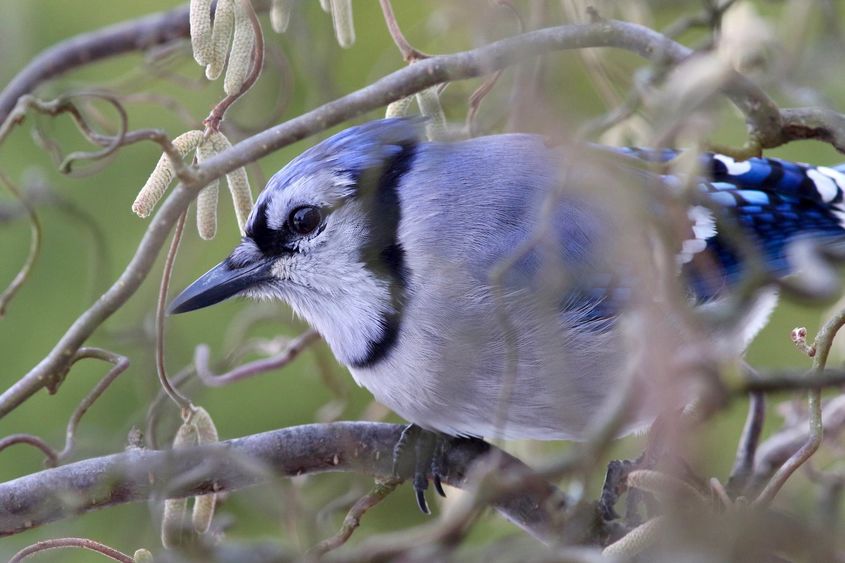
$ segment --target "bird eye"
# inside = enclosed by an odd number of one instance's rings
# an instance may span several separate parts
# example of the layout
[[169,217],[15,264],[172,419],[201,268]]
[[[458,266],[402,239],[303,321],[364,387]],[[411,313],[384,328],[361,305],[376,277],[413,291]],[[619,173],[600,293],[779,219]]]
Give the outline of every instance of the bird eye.
[[318,208],[311,206],[304,206],[296,209],[291,212],[289,218],[289,224],[292,231],[300,235],[306,235],[311,233],[320,225],[322,218],[321,214]]

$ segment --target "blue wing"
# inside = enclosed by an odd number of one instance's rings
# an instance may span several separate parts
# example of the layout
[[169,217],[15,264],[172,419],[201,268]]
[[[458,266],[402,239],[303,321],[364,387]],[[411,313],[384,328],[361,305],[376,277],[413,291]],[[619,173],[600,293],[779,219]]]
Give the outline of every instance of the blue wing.
[[[780,276],[792,273],[786,257],[786,246],[802,236],[823,239],[842,238],[845,233],[845,174],[842,169],[808,165],[774,158],[754,158],[741,162],[720,154],[706,154],[701,157],[701,169],[708,175],[699,182],[699,187],[710,201],[734,218],[745,235],[759,247],[771,272]],[[684,273],[689,281],[693,295],[700,301],[712,299],[742,275],[742,262],[726,237],[720,236],[713,221],[706,210],[698,209],[690,214],[690,220],[702,222],[684,246],[690,250],[681,257]],[[653,162],[667,162],[678,155],[678,151],[664,150],[623,149],[623,153]]]
[[[779,277],[792,272],[785,253],[789,243],[801,237],[811,237],[819,239],[845,239],[845,165],[839,168],[818,167],[774,158],[752,158],[742,163],[720,154],[703,154],[700,167],[706,176],[697,180],[698,186],[706,198],[733,219],[748,239],[758,246],[771,272]],[[728,238],[719,234],[715,218],[708,206],[694,206],[687,210],[690,229],[678,257],[681,273],[688,283],[691,297],[698,302],[705,302],[719,296],[742,276],[743,262]],[[575,290],[567,301],[573,303],[582,298],[594,304],[590,317],[599,319],[613,316],[622,308],[629,292],[618,278],[598,275],[598,281],[589,291]],[[625,148],[613,150],[648,162],[667,163],[680,155],[678,150]],[[681,184],[677,177],[663,176],[668,186]]]

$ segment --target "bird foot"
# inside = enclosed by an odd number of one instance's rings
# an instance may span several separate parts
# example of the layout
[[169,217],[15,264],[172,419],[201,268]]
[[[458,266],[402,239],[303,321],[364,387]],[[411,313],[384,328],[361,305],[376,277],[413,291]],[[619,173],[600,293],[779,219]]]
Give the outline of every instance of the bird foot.
[[625,523],[629,526],[636,526],[643,522],[641,508],[647,515],[655,511],[654,497],[640,489],[628,487],[628,476],[633,472],[639,470],[656,470],[676,476],[699,490],[707,490],[706,482],[696,475],[684,459],[667,449],[675,440],[666,436],[678,427],[673,418],[658,417],[649,431],[645,451],[636,459],[611,461],[608,465],[601,496],[598,502],[598,510],[603,519],[607,522],[620,518],[614,508],[621,495],[627,493]]
[[614,460],[609,462],[606,472],[601,495],[598,502],[598,509],[603,519],[608,522],[620,518],[619,514],[615,510],[615,506],[621,495],[625,493],[628,489],[627,482],[627,476],[633,471],[641,467],[642,457],[634,460]]
[[424,514],[431,514],[424,492],[428,489],[430,475],[436,491],[442,497],[446,497],[441,480],[447,473],[445,450],[451,438],[442,434],[426,430],[414,424],[410,424],[404,428],[393,450],[393,472],[397,477],[412,474],[412,482],[418,507]]

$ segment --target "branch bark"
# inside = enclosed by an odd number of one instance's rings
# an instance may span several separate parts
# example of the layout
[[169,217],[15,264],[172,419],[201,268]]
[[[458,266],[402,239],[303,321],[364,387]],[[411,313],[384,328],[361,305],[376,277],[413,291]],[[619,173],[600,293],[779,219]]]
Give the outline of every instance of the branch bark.
[[[274,478],[326,472],[357,472],[384,478],[392,476],[392,452],[402,430],[400,425],[363,422],[341,422],[328,424],[312,424],[276,430],[222,442],[218,445],[170,450],[131,449],[123,453],[90,459],[43,471],[0,484],[0,536],[8,536],[54,521],[105,507],[132,502],[199,495],[214,491],[233,490],[268,482]],[[547,482],[543,487],[527,487],[518,494],[499,499],[492,504],[504,517],[538,538],[548,540],[556,533],[555,507],[560,507],[563,493]],[[455,439],[448,448],[446,484],[463,488],[471,466],[495,450],[499,471],[531,472],[522,462],[480,441]]]

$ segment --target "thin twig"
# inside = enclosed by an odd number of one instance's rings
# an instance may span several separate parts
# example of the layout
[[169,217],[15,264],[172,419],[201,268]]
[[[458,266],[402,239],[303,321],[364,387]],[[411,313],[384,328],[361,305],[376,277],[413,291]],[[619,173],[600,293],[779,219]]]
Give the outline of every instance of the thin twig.
[[765,396],[760,391],[749,393],[749,400],[748,413],[738,446],[734,464],[727,485],[728,489],[734,497],[743,494],[749,478],[753,473],[756,453],[762,431],[765,418]]
[[[470,96],[468,102],[468,110],[465,122],[465,126],[468,136],[472,137],[477,134],[476,122],[475,117],[480,108],[481,103],[487,95],[491,92],[504,71],[505,70],[501,69],[495,72],[484,81]],[[496,0],[498,6],[508,10],[514,17],[517,21],[518,27],[518,33],[524,33],[526,28],[525,22],[516,7],[508,0]],[[387,2],[389,6],[389,0],[383,0]]]
[[96,552],[110,559],[124,563],[134,563],[134,558],[106,545],[87,538],[55,538],[41,541],[26,547],[19,551],[9,559],[9,563],[18,563],[28,558],[37,553],[48,550],[64,548],[71,548],[84,549]]
[[58,455],[56,451],[40,437],[29,434],[13,434],[0,439],[0,452],[10,446],[17,444],[28,444],[38,449],[44,453],[46,457],[44,461],[45,465],[49,467],[55,467],[58,463]]
[[737,0],[727,0],[720,4],[708,3],[700,13],[696,14],[683,16],[663,29],[663,33],[669,37],[673,38],[678,36],[693,28],[700,27],[709,27],[715,31],[720,26],[721,20],[725,13]]
[[[25,118],[27,111],[31,109],[50,116],[54,116],[65,113],[69,114],[80,131],[90,142],[104,146],[99,151],[75,151],[67,155],[62,155],[55,146],[53,152],[58,161],[58,168],[63,173],[71,172],[73,163],[79,160],[88,160],[95,161],[104,159],[112,155],[119,148],[127,143],[125,139],[128,127],[128,116],[120,101],[114,96],[105,92],[79,92],[60,95],[53,100],[43,101],[33,96],[27,95],[21,97],[7,120],[0,124],[0,143],[6,138],[14,126],[22,123]],[[73,101],[76,98],[88,98],[88,97],[106,101],[115,108],[119,118],[119,127],[116,135],[102,135],[94,130]],[[41,135],[42,142],[47,140]]]
[[67,39],[42,52],[36,57],[8,83],[0,94],[0,122],[5,120],[21,96],[34,92],[39,85],[46,81],[66,73],[71,70],[105,59],[128,53],[152,48],[189,35],[188,8],[182,7],[175,10],[154,14],[133,20],[123,22]]
[[237,367],[223,374],[214,374],[209,366],[209,358],[210,354],[208,345],[198,345],[195,350],[194,363],[197,375],[204,384],[211,387],[220,387],[272,370],[282,368],[291,362],[305,349],[320,338],[316,331],[309,329],[288,343],[284,349],[274,356],[251,362]]
[[31,234],[29,251],[26,259],[18,272],[6,288],[0,295],[0,320],[4,316],[9,303],[24,284],[28,278],[32,268],[40,253],[42,228],[38,217],[33,208],[9,177],[0,171],[0,181],[12,195],[25,209],[30,222]]
[[402,32],[394,13],[392,7],[390,0],[379,0],[386,24],[391,37],[399,50],[405,62],[409,64],[421,60],[428,58],[431,56],[416,49],[409,43]]
[[85,358],[93,358],[111,363],[113,367],[92,389],[82,400],[72,414],[68,422],[66,430],[66,439],[64,447],[57,455],[59,461],[66,459],[72,451],[74,446],[76,429],[82,417],[87,411],[105,391],[115,379],[127,369],[129,365],[128,358],[103,349],[90,347],[82,347],[76,354],[73,363]]
[[[767,506],[774,498],[795,470],[810,458],[818,449],[823,439],[824,431],[822,422],[821,393],[819,389],[811,389],[808,393],[808,415],[809,434],[806,441],[776,472],[754,502],[755,506]],[[813,359],[813,367],[810,373],[817,376],[825,367],[835,336],[845,323],[845,309],[842,309],[825,323],[819,331],[813,344],[816,354]]]
[[761,371],[759,378],[748,380],[744,382],[737,391],[743,393],[757,392],[770,393],[830,388],[845,385],[845,370],[837,369],[826,369],[811,373],[792,371]]
[[165,312],[168,289],[186,218],[186,212],[183,211],[176,223],[171,244],[166,257],[162,275],[156,310],[155,324],[156,328],[156,341],[155,350],[156,366],[161,386],[172,400],[184,411],[193,409],[192,402],[171,385],[166,369],[164,336]]
[[468,110],[465,122],[465,126],[469,136],[475,136],[477,132],[476,122],[475,118],[478,111],[483,100],[492,90],[504,71],[498,70],[485,80],[470,96],[468,102]]
[[[117,98],[110,94],[101,92],[82,92],[62,95],[52,100],[44,101],[30,95],[22,96],[5,121],[0,124],[0,144],[4,141],[14,127],[22,123],[29,109],[52,116],[66,113],[70,115],[78,129],[90,142],[105,147],[101,150],[89,152],[77,151],[65,156],[59,166],[61,171],[68,172],[73,162],[80,159],[97,160],[111,155],[120,147],[148,140],[158,143],[171,160],[177,177],[184,182],[193,182],[191,171],[183,162],[181,157],[163,131],[155,129],[144,129],[132,131],[126,131],[128,119],[124,108]],[[119,133],[113,136],[99,133],[92,128],[72,100],[77,97],[96,97],[110,102],[119,114],[121,122]]]
[[[172,403],[168,402],[170,397],[160,385],[156,397],[148,404],[145,420],[145,428],[144,435],[146,446],[150,449],[159,449],[157,430],[161,412],[163,405]],[[195,371],[192,365],[185,367],[169,379],[172,386],[177,389],[193,378]]]
[[[244,345],[250,327],[257,323],[271,318],[276,319],[279,314],[265,307],[258,308],[247,308],[233,319],[227,328],[227,335],[224,339],[228,348],[233,350],[224,362],[217,362],[222,366],[227,367],[232,358],[238,358],[247,352]],[[144,435],[148,449],[159,449],[157,428],[160,418],[161,409],[169,397],[161,386],[154,399],[150,402],[147,410]],[[196,374],[196,369],[193,363],[182,369],[175,375],[170,378],[171,385],[178,389],[187,383],[193,381]]]
[[119,97],[125,103],[143,103],[150,104],[158,108],[164,108],[173,112],[188,129],[194,129],[198,128],[198,119],[196,119],[186,105],[174,97],[165,94],[153,92],[134,92],[125,94]]
[[395,480],[391,481],[377,481],[371,490],[354,504],[347,513],[339,530],[332,536],[320,542],[309,551],[309,555],[320,556],[345,544],[359,526],[361,519],[366,512],[381,502],[396,489],[401,482]]
[[250,0],[240,0],[253,28],[254,40],[252,56],[252,65],[249,73],[238,91],[231,95],[227,96],[214,107],[207,118],[202,122],[210,132],[219,131],[220,125],[228,109],[252,87],[258,79],[263,69],[264,61],[264,38],[260,23]]
[[[264,76],[269,77],[275,77],[276,83],[273,88],[276,93],[276,98],[273,103],[269,115],[256,124],[249,124],[241,122],[235,122],[230,116],[221,127],[228,138],[242,138],[259,132],[281,121],[291,102],[295,84],[295,78],[290,60],[282,47],[276,42],[265,42],[265,65],[272,63],[273,67]],[[265,182],[255,182],[261,186]],[[251,174],[254,178],[256,174]]]
[[[784,464],[808,439],[810,429],[807,420],[806,412],[788,414],[783,428],[774,433],[760,444],[755,462],[753,489],[760,490],[780,466]],[[837,395],[824,403],[823,412],[825,440],[835,443],[845,430],[845,395]]]

